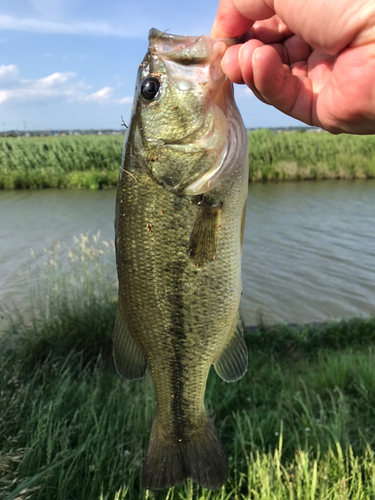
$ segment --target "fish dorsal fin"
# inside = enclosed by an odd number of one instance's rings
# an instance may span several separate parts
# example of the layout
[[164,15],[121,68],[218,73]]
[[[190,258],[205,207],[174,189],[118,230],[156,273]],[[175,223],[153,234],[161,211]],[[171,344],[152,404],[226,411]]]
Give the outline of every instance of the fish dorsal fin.
[[145,372],[147,364],[147,360],[137,346],[128,328],[125,323],[121,309],[118,306],[117,310],[114,329],[113,340],[113,354],[115,366],[118,372],[124,379],[131,380],[142,378]]
[[220,236],[222,203],[216,204],[214,207],[204,195],[199,203],[199,210],[190,237],[189,248],[190,252],[190,256],[194,261],[197,266],[201,266],[207,262],[215,260]]
[[246,372],[248,364],[248,350],[243,338],[244,329],[239,313],[238,316],[234,332],[224,349],[219,358],[214,364],[216,373],[226,382],[233,382],[239,380]]

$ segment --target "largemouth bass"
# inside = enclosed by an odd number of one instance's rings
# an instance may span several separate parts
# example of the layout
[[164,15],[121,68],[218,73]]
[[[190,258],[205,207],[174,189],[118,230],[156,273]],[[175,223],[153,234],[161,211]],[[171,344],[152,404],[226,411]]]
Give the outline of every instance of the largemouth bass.
[[233,97],[232,87],[221,69],[221,59],[228,45],[235,41],[212,39],[206,36],[194,37],[171,35],[152,29],[149,34],[148,52],[139,67],[131,122],[125,142],[117,193],[115,226],[116,236],[116,256],[119,284],[118,310],[115,323],[113,352],[116,367],[121,376],[128,380],[141,378],[149,364],[155,389],[157,408],[142,473],[142,487],[149,489],[160,489],[174,486],[189,477],[206,489],[219,489],[228,478],[228,460],[215,428],[205,412],[204,399],[207,378],[212,364],[220,377],[227,382],[241,379],[247,368],[247,350],[238,313],[241,290],[241,252],[248,181],[247,134]]

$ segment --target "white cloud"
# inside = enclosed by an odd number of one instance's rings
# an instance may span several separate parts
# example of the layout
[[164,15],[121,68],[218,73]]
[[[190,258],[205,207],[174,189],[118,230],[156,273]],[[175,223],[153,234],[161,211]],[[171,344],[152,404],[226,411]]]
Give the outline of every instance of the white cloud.
[[40,102],[52,99],[69,102],[95,102],[100,103],[109,102],[121,104],[127,104],[132,102],[133,97],[126,97],[119,100],[114,95],[114,90],[111,86],[106,86],[94,92],[89,92],[91,86],[86,84],[82,81],[77,81],[77,74],[73,72],[56,72],[48,76],[37,79],[20,79],[17,66],[13,65],[2,65],[0,68],[0,105],[9,102]]
[[84,100],[89,101],[93,101],[102,102],[107,100],[111,98],[113,93],[113,89],[107,86],[102,89],[98,91],[84,97]]
[[35,81],[31,80],[24,80],[24,82],[31,82],[33,85],[34,81],[38,87],[51,88],[58,87],[67,82],[77,75],[73,72],[60,73],[56,72],[47,77],[36,80]]
[[0,30],[25,31],[42,33],[57,34],[80,35],[89,35],[119,37],[127,37],[135,35],[128,30],[120,29],[105,22],[64,22],[52,21],[44,19],[30,18],[19,18],[7,15],[0,15]]
[[16,66],[12,64],[10,65],[0,65],[0,85],[5,83],[4,82],[14,81],[18,76],[18,70]]
[[15,65],[11,64],[12,65],[1,65],[0,68],[0,79],[1,79],[10,75],[14,77],[15,76],[17,75],[17,68]]
[[9,101],[39,100],[54,97],[64,96],[69,97],[72,93],[72,89],[74,95],[74,88],[70,82],[77,74],[70,72],[64,73],[54,73],[44,78],[34,80],[28,79],[18,79],[12,83],[11,88],[5,89],[0,79],[0,104]]
[[133,102],[133,97],[132,97],[126,96],[128,97],[125,97],[121,99],[120,99],[119,103],[122,104],[129,104]]

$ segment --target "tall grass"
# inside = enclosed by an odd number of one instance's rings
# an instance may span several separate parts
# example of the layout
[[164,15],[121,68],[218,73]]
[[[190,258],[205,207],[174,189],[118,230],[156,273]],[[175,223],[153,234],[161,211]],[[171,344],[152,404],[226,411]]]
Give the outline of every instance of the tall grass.
[[[123,136],[69,136],[64,137],[0,138],[0,189],[58,187],[69,187],[97,189],[116,185],[122,150]],[[249,172],[251,181],[316,179],[335,178],[375,178],[375,137],[369,136],[331,135],[327,133],[286,132],[274,133],[268,130],[257,130],[249,133]]]
[[17,188],[70,187],[88,187],[95,189],[116,184],[121,158],[123,136],[104,136],[97,136],[37,137],[25,138],[0,138],[0,188]]
[[57,243],[52,251],[45,251],[45,262],[39,270],[37,280],[30,290],[30,305],[26,321],[20,314],[8,313],[3,321],[7,326],[7,334],[4,340],[6,345],[18,344],[17,350],[27,366],[43,361],[53,352],[55,356],[65,357],[73,351],[82,352],[84,360],[90,362],[100,354],[110,356],[111,348],[112,323],[115,314],[117,295],[117,282],[114,258],[114,243],[102,240],[99,233],[91,237],[87,234],[74,239],[74,244],[70,246],[64,243]]
[[275,134],[265,129],[249,132],[249,173],[251,181],[321,179],[330,179],[335,178],[340,179],[371,178],[375,177],[375,136],[333,135],[323,132],[319,133],[297,132],[283,132]]
[[[207,385],[206,404],[220,434],[229,457],[230,478],[219,492],[209,492],[188,481],[176,488],[156,493],[142,490],[140,486],[141,469],[155,408],[153,389],[149,373],[142,381],[124,382],[115,372],[111,359],[111,337],[114,319],[116,287],[110,269],[106,267],[114,250],[101,242],[81,237],[74,248],[60,247],[47,256],[38,291],[33,292],[34,314],[29,324],[14,316],[3,324],[0,351],[0,498],[10,500],[159,499],[275,499],[328,500],[354,498],[366,500],[375,498],[375,318],[307,327],[267,326],[262,321],[257,329],[247,329],[245,337],[250,351],[249,369],[241,381],[228,385],[211,372]],[[11,349],[8,341],[15,339]]]

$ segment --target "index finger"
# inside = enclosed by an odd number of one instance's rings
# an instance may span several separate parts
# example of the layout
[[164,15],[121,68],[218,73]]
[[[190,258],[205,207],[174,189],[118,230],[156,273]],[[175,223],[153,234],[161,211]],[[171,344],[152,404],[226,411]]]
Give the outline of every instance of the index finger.
[[249,30],[256,20],[265,19],[271,17],[275,14],[274,10],[267,5],[266,0],[254,0],[250,2],[249,0],[220,0],[218,9],[212,30],[211,31],[211,36],[215,38],[233,38],[241,36]]

